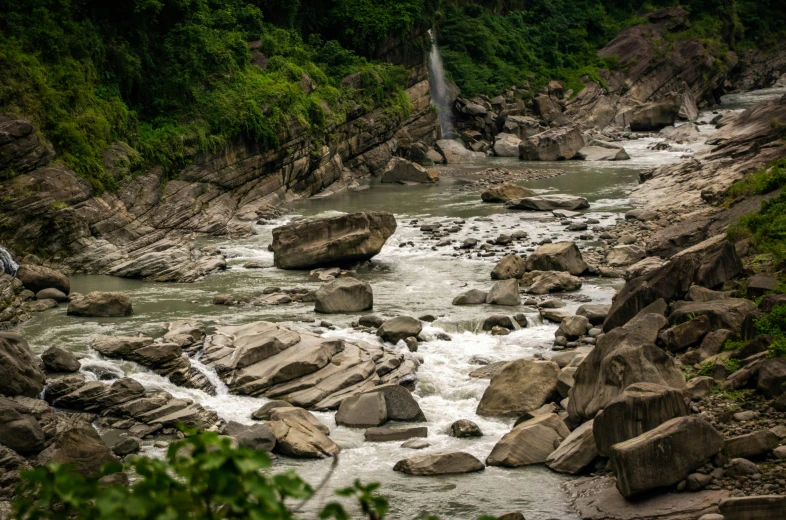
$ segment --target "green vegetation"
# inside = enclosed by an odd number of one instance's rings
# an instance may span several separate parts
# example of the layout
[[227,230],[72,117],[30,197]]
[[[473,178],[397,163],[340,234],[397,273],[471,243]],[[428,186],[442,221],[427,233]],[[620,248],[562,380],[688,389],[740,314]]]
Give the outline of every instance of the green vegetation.
[[[270,459],[266,453],[232,447],[232,440],[212,432],[197,434],[191,432],[186,438],[169,445],[165,460],[134,456],[128,457],[125,465],[114,463],[105,465],[101,472],[114,484],[85,478],[73,472],[70,467],[54,464],[28,471],[24,474],[14,506],[14,518],[21,520],[95,520],[103,518],[117,520],[221,519],[286,520],[298,518],[297,514],[314,494],[314,489],[293,472],[270,474]],[[364,519],[383,520],[388,510],[388,501],[377,493],[379,483],[364,485],[357,482],[353,486],[335,491],[337,496],[353,499]],[[318,519],[348,520],[350,516],[339,501],[333,501],[324,506]],[[109,477],[123,471],[134,474],[134,482],[129,486],[122,480]],[[481,517],[488,520],[494,517]]]
[[658,53],[665,55],[676,40],[692,38],[701,40],[714,56],[723,57],[728,49],[743,45],[755,45],[773,41],[783,34],[786,12],[778,7],[775,0],[756,1],[752,0],[685,0],[681,2],[666,0],[523,0],[493,1],[487,0],[479,2],[445,1],[438,26],[439,40],[446,69],[465,95],[470,97],[479,94],[495,95],[515,85],[536,90],[552,79],[559,79],[576,92],[583,88],[580,78],[585,75],[605,86],[598,73],[599,68],[613,69],[619,66],[612,60],[601,60],[595,53],[626,27],[647,23],[642,13],[680,3],[690,14],[689,22],[686,28],[654,43]]
[[[0,107],[0,112],[29,118],[53,144],[61,160],[91,182],[97,191],[116,188],[117,180],[105,172],[102,151],[115,140],[123,140],[142,153],[137,168],[161,164],[170,173],[182,168],[197,151],[216,151],[241,134],[268,147],[276,146],[294,129],[304,128],[316,137],[323,137],[331,125],[343,122],[347,111],[357,103],[362,107],[387,106],[389,115],[404,118],[410,109],[402,88],[409,77],[403,68],[370,61],[332,40],[325,41],[317,33],[305,40],[294,27],[278,27],[263,21],[263,14],[257,3],[240,0],[139,0],[116,3],[89,1],[34,0],[23,2],[0,0]],[[348,1],[337,2],[334,24],[364,12],[353,7],[367,2]],[[407,29],[400,19],[411,19],[405,10],[399,17],[387,12],[386,25],[390,31]],[[357,89],[341,85],[341,78],[360,71]],[[363,32],[361,36],[367,47],[381,38]],[[377,23],[375,18],[367,18],[366,24]],[[346,25],[357,30],[366,26]]]

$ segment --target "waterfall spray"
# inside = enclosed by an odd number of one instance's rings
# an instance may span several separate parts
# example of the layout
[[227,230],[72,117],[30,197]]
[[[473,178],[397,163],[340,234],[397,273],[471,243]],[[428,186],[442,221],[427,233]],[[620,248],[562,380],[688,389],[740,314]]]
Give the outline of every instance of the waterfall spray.
[[440,56],[438,47],[434,36],[431,29],[428,33],[432,43],[429,58],[429,82],[431,93],[432,104],[438,108],[438,118],[443,139],[451,137],[453,126],[453,117],[449,90],[446,82],[442,60]]
[[18,268],[18,264],[14,261],[11,255],[7,250],[0,246],[0,274],[6,273],[15,276],[17,272]]

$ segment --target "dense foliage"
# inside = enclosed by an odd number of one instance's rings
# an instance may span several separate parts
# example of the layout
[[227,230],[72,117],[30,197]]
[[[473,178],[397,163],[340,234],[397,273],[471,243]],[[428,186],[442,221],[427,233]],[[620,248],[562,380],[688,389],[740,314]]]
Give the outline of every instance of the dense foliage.
[[[613,68],[615,63],[598,59],[596,52],[627,26],[647,22],[640,15],[647,11],[676,4],[668,0],[519,0],[497,1],[487,0],[483,2],[445,2],[443,17],[439,23],[439,39],[446,70],[467,96],[482,94],[494,95],[513,85],[541,88],[549,79],[560,79],[577,92],[583,87],[578,78],[585,74],[601,83],[596,73],[599,68]],[[741,43],[750,44],[766,42],[782,36],[786,22],[786,10],[779,8],[775,0],[760,2],[752,0],[685,0],[680,2],[690,14],[690,25],[679,37],[702,39],[720,52]]]
[[[258,3],[241,0],[137,0],[129,2],[104,2],[96,0],[0,0],[0,111],[30,118],[54,145],[61,158],[76,171],[91,180],[98,190],[114,187],[116,181],[104,172],[101,152],[114,140],[123,139],[141,152],[143,164],[160,164],[172,172],[181,167],[198,150],[215,150],[241,133],[268,146],[276,146],[291,127],[305,127],[316,133],[324,133],[332,123],[340,123],[354,102],[364,106],[389,105],[403,116],[408,108],[402,89],[408,76],[403,69],[382,63],[372,63],[333,40],[324,40],[317,34],[305,40],[297,29],[267,24]],[[359,93],[340,84],[344,75],[366,70]],[[351,12],[356,1],[338,2],[336,9]],[[391,30],[403,29],[400,19],[388,15]],[[365,42],[375,41],[367,34],[361,35]]]

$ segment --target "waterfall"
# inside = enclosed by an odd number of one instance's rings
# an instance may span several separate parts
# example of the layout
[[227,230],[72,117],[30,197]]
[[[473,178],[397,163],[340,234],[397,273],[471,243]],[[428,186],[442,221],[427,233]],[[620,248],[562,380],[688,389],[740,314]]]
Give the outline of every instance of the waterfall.
[[15,276],[17,272],[18,265],[13,259],[10,253],[4,248],[0,245],[0,275],[6,273]]
[[429,71],[429,82],[431,94],[432,104],[438,108],[438,118],[441,130],[442,138],[450,138],[453,132],[453,117],[449,90],[445,78],[443,65],[435,37],[430,29],[428,33],[432,43],[431,48],[428,67]]

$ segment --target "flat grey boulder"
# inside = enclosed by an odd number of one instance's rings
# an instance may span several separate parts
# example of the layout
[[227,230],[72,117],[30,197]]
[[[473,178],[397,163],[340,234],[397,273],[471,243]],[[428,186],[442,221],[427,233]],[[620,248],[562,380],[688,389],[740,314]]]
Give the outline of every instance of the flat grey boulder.
[[381,179],[381,183],[397,183],[401,182],[429,184],[437,182],[439,177],[436,171],[432,169],[428,169],[420,165],[399,157],[394,157],[389,161],[382,174]]
[[519,153],[519,144],[521,143],[521,139],[516,135],[504,133],[500,133],[495,136],[495,140],[493,148],[495,154],[500,157],[518,157]]
[[569,435],[569,431],[563,422],[554,414],[546,414],[517,425],[499,440],[486,460],[488,466],[518,467],[544,463],[552,452],[560,445],[564,438]]
[[587,161],[615,161],[630,160],[630,157],[623,148],[611,148],[596,146],[586,146],[577,151],[576,157],[577,159]]
[[558,243],[545,244],[540,246],[531,254],[526,258],[525,267],[528,271],[567,271],[572,275],[577,276],[585,272],[588,267],[584,261],[581,253],[575,243],[571,242],[556,242]]
[[335,416],[336,423],[339,425],[358,428],[378,427],[388,421],[387,409],[384,395],[377,393],[370,394],[357,394],[342,401]]
[[388,419],[391,420],[411,422],[425,422],[426,418],[417,402],[410,391],[403,387],[397,384],[383,384],[366,391],[366,393],[377,393],[384,396]]
[[589,204],[586,198],[578,196],[559,194],[554,194],[550,195],[542,195],[526,197],[518,199],[512,199],[505,204],[508,209],[521,210],[546,211],[551,211],[557,209],[566,209],[572,211],[589,208]]
[[276,441],[276,437],[270,427],[265,424],[246,425],[238,423],[234,421],[230,421],[224,427],[222,431],[222,435],[227,435],[235,439],[240,446],[256,451],[264,451],[268,452],[273,451]]
[[128,295],[118,292],[105,292],[95,291],[71,300],[66,311],[68,315],[84,317],[126,317],[133,315],[133,308],[131,299]]
[[476,289],[472,289],[455,297],[452,302],[452,305],[474,305],[486,303],[485,302],[489,292]]
[[382,442],[399,441],[417,438],[423,438],[427,437],[428,433],[427,427],[395,428],[374,427],[366,430],[364,437],[367,442]]
[[606,257],[606,261],[609,266],[616,267],[622,267],[635,264],[645,257],[645,252],[643,248],[633,245],[620,245],[613,247]]
[[397,226],[394,216],[387,212],[355,213],[322,219],[289,224],[274,229],[272,246],[275,266],[282,269],[309,269],[329,265],[336,265],[367,260],[379,253],[386,241],[395,231]]
[[462,142],[450,139],[444,139],[436,141],[435,146],[437,150],[444,158],[447,164],[459,164],[472,163],[485,158],[485,154],[467,149]]
[[373,308],[373,294],[372,287],[367,283],[351,277],[344,277],[333,280],[322,286],[316,291],[315,312],[322,313],[347,313],[364,311]]
[[610,450],[610,464],[617,478],[617,488],[625,498],[631,498],[652,490],[675,485],[685,479],[719,452],[723,446],[723,436],[719,433],[705,420],[695,416],[675,418],[659,426],[632,439],[613,445]]
[[556,363],[549,361],[540,361],[532,359],[519,359],[507,363],[491,380],[489,386],[485,391],[477,408],[478,415],[485,416],[519,416],[540,408],[556,390],[560,369]]
[[519,145],[519,159],[533,161],[553,161],[573,159],[581,148],[585,146],[584,136],[580,128],[573,125],[553,128],[523,139]]
[[417,319],[406,316],[401,316],[385,321],[377,330],[377,336],[381,337],[384,341],[395,344],[402,340],[411,337],[417,337],[422,330],[422,323]]
[[521,300],[519,290],[519,282],[515,279],[496,281],[487,295],[485,303],[494,305],[513,306],[521,305]]
[[393,470],[411,475],[425,476],[470,473],[485,470],[484,464],[475,457],[467,453],[455,451],[453,452],[445,452],[435,453],[414,457],[399,461],[395,465]]
[[278,420],[268,422],[267,425],[276,437],[274,453],[295,458],[312,458],[319,459],[334,456],[340,452],[341,448],[321,431],[310,423],[293,415],[287,415]]

